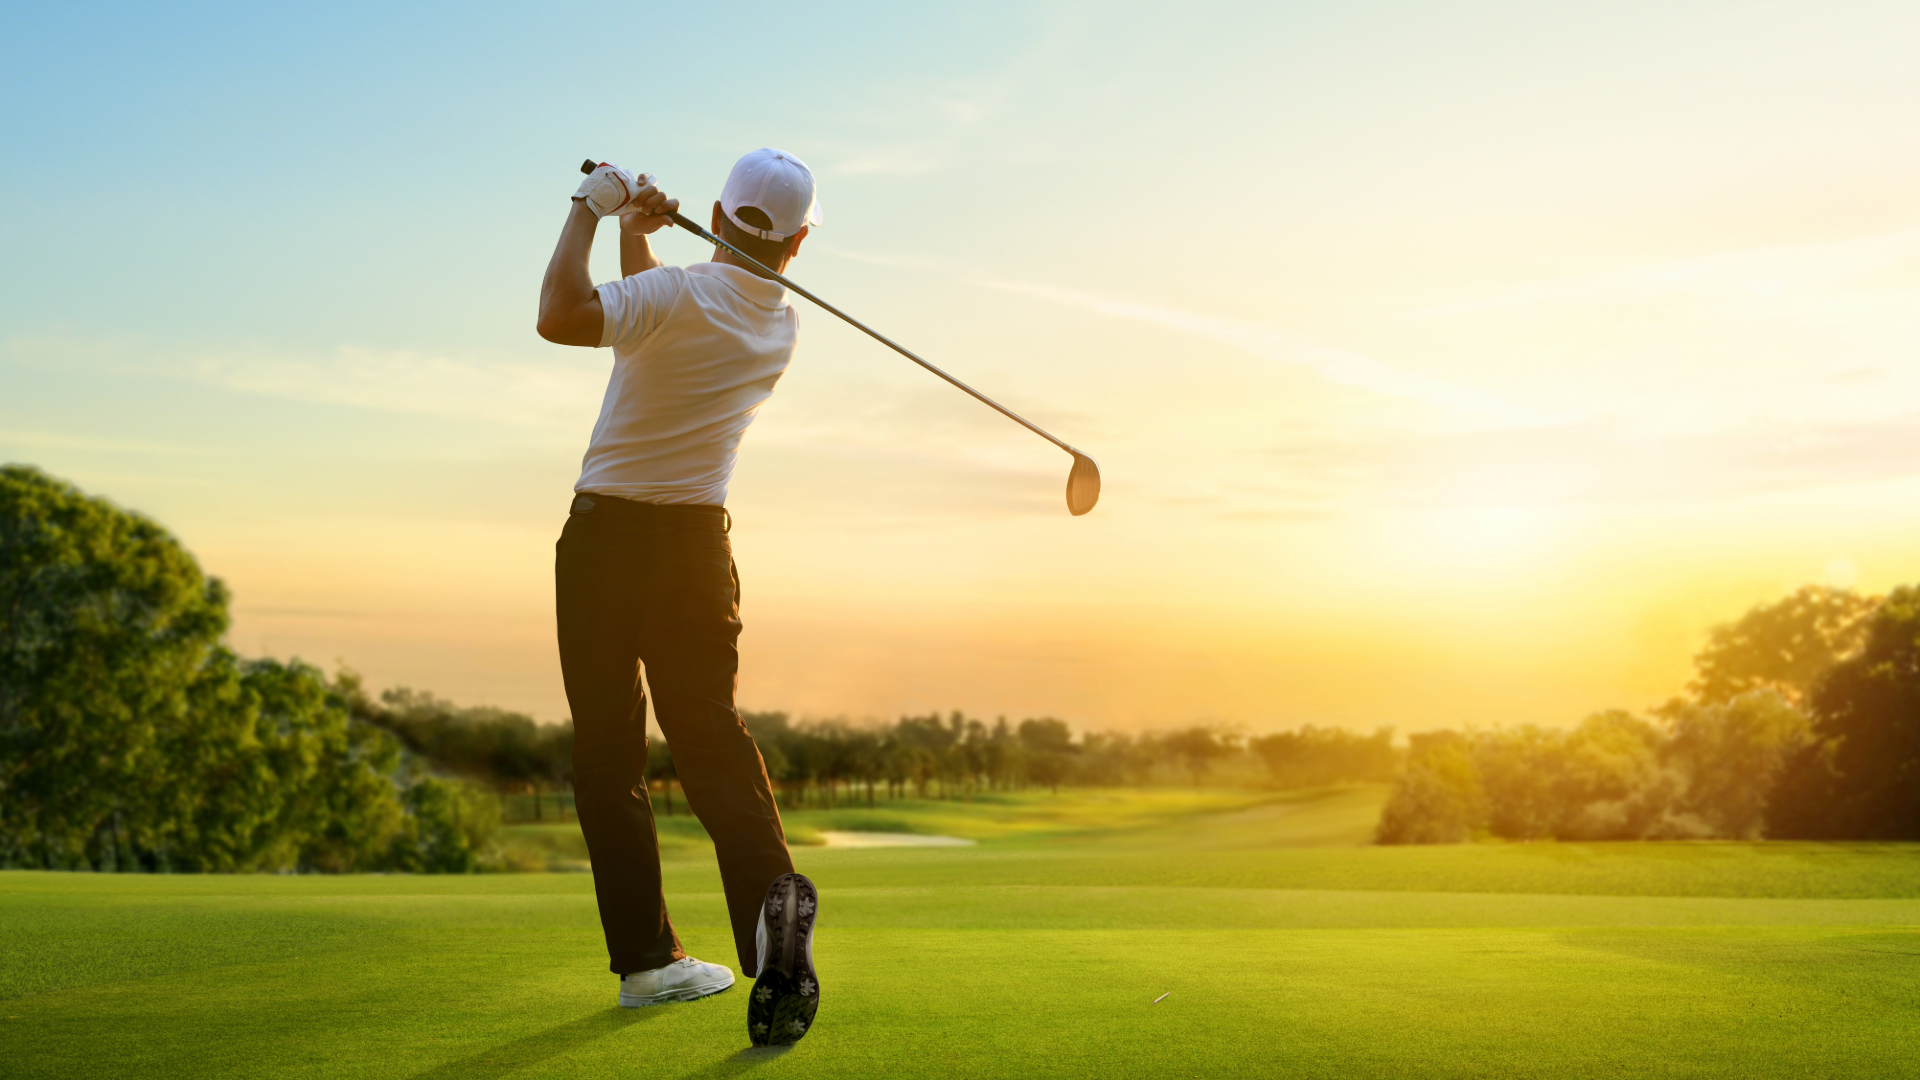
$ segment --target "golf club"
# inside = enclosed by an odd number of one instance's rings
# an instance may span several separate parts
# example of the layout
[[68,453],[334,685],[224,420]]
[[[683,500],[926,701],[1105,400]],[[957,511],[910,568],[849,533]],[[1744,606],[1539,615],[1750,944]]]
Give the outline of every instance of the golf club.
[[[1066,487],[1066,499],[1071,515],[1084,515],[1094,507],[1100,494],[1100,474],[1093,459],[883,335],[721,239],[680,213],[674,212],[667,216],[675,224],[705,241],[726,249],[772,278],[985,404],[1070,454],[1073,461]],[[591,174],[599,163],[587,158],[581,166],[581,173]]]

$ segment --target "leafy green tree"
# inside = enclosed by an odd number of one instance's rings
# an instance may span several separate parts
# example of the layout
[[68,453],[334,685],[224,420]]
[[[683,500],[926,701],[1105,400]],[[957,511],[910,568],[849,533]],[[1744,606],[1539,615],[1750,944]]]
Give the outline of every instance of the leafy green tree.
[[1095,784],[1144,784],[1148,782],[1158,758],[1157,748],[1150,736],[1137,737],[1122,733],[1086,733],[1081,739],[1075,771],[1084,782]]
[[391,853],[396,844],[403,844],[415,823],[410,817],[400,781],[405,774],[402,746],[391,733],[361,723],[349,723],[322,760],[317,779],[321,811],[299,847],[300,867],[330,874],[400,869]]
[[1412,736],[1408,767],[1394,786],[1377,828],[1376,839],[1381,844],[1459,843],[1467,840],[1486,823],[1487,801],[1465,739],[1452,731]]
[[1518,728],[1481,734],[1472,739],[1472,762],[1478,773],[1488,813],[1488,829],[1496,836],[1520,840],[1534,840],[1552,837],[1564,814],[1561,786],[1564,735],[1528,724]]
[[1263,761],[1273,779],[1282,787],[1293,788],[1361,781],[1392,781],[1397,763],[1392,728],[1380,728],[1368,737],[1344,730],[1306,725],[1295,731],[1284,731],[1251,740],[1247,748]]
[[539,787],[550,786],[555,792],[555,801],[562,820],[565,819],[565,804],[562,800],[564,794],[571,791],[574,777],[572,759],[575,736],[573,722],[569,719],[547,726],[544,730],[537,748],[538,752],[539,782],[536,788],[536,819],[544,819],[539,798]]
[[1024,756],[1027,776],[1034,782],[1045,785],[1057,794],[1061,782],[1070,774],[1074,761],[1071,731],[1063,721],[1049,717],[1023,720],[1018,727],[1018,740]]
[[1636,839],[1687,831],[1673,826],[1671,814],[1684,782],[1663,760],[1664,733],[1652,723],[1622,710],[1610,710],[1587,717],[1560,744],[1556,792],[1559,808],[1552,835],[1561,839],[1615,840]]
[[1817,681],[1833,664],[1857,652],[1866,639],[1868,622],[1881,599],[1825,586],[1805,586],[1779,601],[1754,607],[1738,620],[1713,628],[1706,645],[1695,659],[1696,677],[1688,686],[1695,699],[1710,704],[1725,703],[1754,690],[1771,689],[1792,706],[1802,707]]
[[1197,787],[1210,771],[1215,762],[1231,756],[1240,750],[1239,735],[1203,725],[1181,730],[1163,737],[1160,744],[1168,753],[1182,761]]
[[408,787],[405,796],[410,825],[394,845],[393,863],[399,869],[438,873],[469,873],[490,867],[496,858],[501,819],[497,801],[473,785],[454,779],[425,776]]
[[1757,839],[1764,830],[1770,796],[1785,767],[1809,745],[1812,735],[1809,719],[1772,689],[1756,689],[1721,703],[1681,703],[1664,708],[1670,733],[1664,753],[1684,779],[1680,808],[1700,822],[1704,833],[1739,839]]
[[471,858],[452,858],[448,830],[408,811],[434,811],[433,784],[412,780],[396,739],[354,720],[352,695],[336,692],[319,670],[296,661],[242,660],[218,643],[228,621],[226,593],[161,526],[23,466],[0,468],[0,864],[80,869],[209,871],[435,869],[477,865],[485,858],[484,821],[455,830]]
[[1861,651],[1835,664],[1812,693],[1813,741],[1793,757],[1767,809],[1768,835],[1799,838],[1920,839],[1920,696],[1920,586],[1896,589],[1872,615]]
[[[228,623],[226,588],[204,575],[190,554],[158,524],[25,466],[0,467],[0,863],[57,868],[128,864],[129,793],[163,787],[175,772],[159,745],[167,732],[186,724],[195,682],[217,652]],[[166,863],[165,849],[148,849],[144,857]]]
[[884,766],[883,740],[878,732],[862,729],[847,733],[849,770],[850,776],[864,785],[869,810],[875,808],[875,787],[883,772]]
[[[153,832],[147,842],[168,853],[172,869],[222,872],[295,869],[305,840],[328,827],[330,758],[346,756],[349,718],[318,670],[297,662],[241,661],[221,649],[203,672],[190,722],[169,728],[162,755],[173,772],[139,816]],[[393,785],[382,776],[386,801],[395,799]]]
[[879,773],[886,782],[889,798],[904,798],[907,783],[912,779],[914,773],[911,750],[900,740],[895,732],[889,731],[880,736],[877,751]]
[[958,731],[944,724],[936,713],[923,717],[904,717],[895,725],[895,734],[904,746],[909,757],[911,773],[920,798],[926,798],[929,787],[934,779],[946,779],[954,771],[950,763]]

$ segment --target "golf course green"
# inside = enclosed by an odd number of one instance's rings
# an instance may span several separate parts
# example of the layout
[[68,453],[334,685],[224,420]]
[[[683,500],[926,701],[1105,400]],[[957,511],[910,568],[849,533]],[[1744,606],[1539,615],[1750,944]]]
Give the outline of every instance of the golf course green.
[[[787,1051],[747,1049],[744,986],[701,1002],[630,1011],[616,1008],[587,874],[559,872],[468,876],[173,876],[0,872],[0,1074],[8,1077],[877,1077],[1568,1076],[1882,1077],[1920,1075],[1920,845],[1753,843],[1484,844],[1399,849],[1368,844],[1385,789],[1366,786],[1306,794],[1080,790],[790,813],[796,839],[831,830],[907,831],[978,839],[972,847],[795,847],[796,861],[823,891],[817,957],[825,991],[815,1031]],[[733,965],[717,877],[696,825],[684,817],[661,820],[671,909],[690,953]],[[515,843],[547,845],[561,863],[578,835],[572,824],[520,827]]]

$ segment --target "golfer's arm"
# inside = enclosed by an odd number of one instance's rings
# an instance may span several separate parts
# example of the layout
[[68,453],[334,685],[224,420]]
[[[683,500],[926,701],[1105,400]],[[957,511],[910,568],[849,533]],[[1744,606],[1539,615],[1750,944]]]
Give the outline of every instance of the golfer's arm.
[[663,261],[651,251],[649,239],[645,234],[633,234],[622,228],[620,232],[620,250],[621,272],[623,277],[631,276],[663,265]]
[[574,201],[542,282],[537,328],[540,337],[558,344],[591,347],[599,347],[604,325],[604,311],[589,274],[588,260],[598,220],[582,201]]

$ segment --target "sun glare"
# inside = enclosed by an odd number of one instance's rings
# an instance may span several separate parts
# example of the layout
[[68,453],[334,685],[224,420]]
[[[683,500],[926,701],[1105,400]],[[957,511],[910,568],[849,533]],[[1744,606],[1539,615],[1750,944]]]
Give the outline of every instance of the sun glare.
[[1541,508],[1517,504],[1474,504],[1439,509],[1427,516],[1424,540],[1434,554],[1456,568],[1463,565],[1494,569],[1512,569],[1519,560],[1543,548],[1546,518]]

